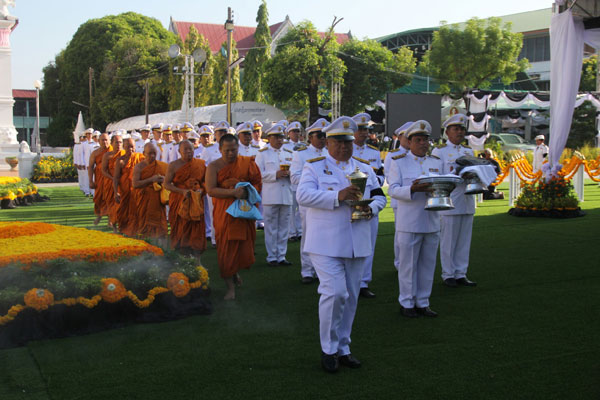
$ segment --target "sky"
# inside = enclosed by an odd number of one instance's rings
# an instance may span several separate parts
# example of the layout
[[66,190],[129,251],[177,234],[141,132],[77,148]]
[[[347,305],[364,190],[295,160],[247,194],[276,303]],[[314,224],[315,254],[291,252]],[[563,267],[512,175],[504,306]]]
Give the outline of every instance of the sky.
[[[171,16],[175,20],[224,24],[227,17],[227,7],[233,8],[235,25],[256,26],[256,13],[262,0],[167,0],[15,0],[15,7],[10,7],[8,12],[20,20],[10,37],[12,52],[12,89],[33,89],[33,81],[43,78],[42,68],[54,60],[55,56],[66,47],[80,25],[91,19],[133,11],[159,20],[167,28]],[[308,19],[320,30],[327,30],[335,16],[344,18],[336,27],[337,32],[346,33],[350,30],[356,38],[375,38],[406,30],[438,26],[441,20],[450,23],[462,22],[472,17],[484,18],[548,8],[552,6],[552,0],[421,0],[414,1],[402,0],[305,0],[299,1],[267,0],[270,25],[282,21],[288,14],[293,24]]]

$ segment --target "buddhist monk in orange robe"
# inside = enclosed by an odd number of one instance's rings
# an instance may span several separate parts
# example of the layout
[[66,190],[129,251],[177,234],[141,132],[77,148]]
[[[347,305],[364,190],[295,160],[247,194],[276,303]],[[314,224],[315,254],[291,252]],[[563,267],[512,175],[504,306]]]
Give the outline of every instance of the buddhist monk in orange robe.
[[107,205],[108,209],[109,224],[115,233],[117,232],[116,223],[116,218],[117,204],[115,203],[113,183],[113,178],[115,166],[117,159],[125,154],[123,147],[123,138],[119,135],[112,135],[111,142],[112,150],[104,154],[102,161],[102,173],[108,180],[108,184],[106,184],[105,201]]
[[255,221],[233,217],[226,212],[227,208],[237,199],[247,198],[247,191],[243,188],[234,188],[238,182],[248,182],[254,186],[259,193],[262,188],[261,173],[253,158],[238,155],[238,149],[239,145],[237,137],[227,134],[220,139],[219,144],[222,157],[209,164],[206,175],[206,183],[207,191],[214,204],[213,222],[216,234],[216,241],[218,261],[221,277],[225,280],[227,287],[226,300],[235,299],[235,284],[241,285],[241,280],[238,273],[239,269],[248,269],[255,262],[254,245],[256,237]]
[[106,179],[102,173],[102,161],[104,156],[107,152],[112,151],[108,134],[101,134],[98,141],[100,147],[92,152],[90,156],[90,160],[88,170],[88,174],[90,185],[90,189],[95,189],[94,194],[94,212],[96,216],[94,223],[94,226],[98,224],[103,216],[108,215],[108,211],[107,204],[105,200],[106,189],[105,188],[107,184],[111,184]]
[[115,196],[115,202],[117,206],[117,215],[116,213],[117,226],[120,232],[128,236],[134,236],[137,232],[137,222],[138,218],[137,205],[133,198],[133,170],[135,166],[145,159],[143,154],[135,152],[135,142],[132,138],[124,139],[124,145],[125,155],[121,156],[116,162],[113,185]]
[[181,158],[170,163],[165,182],[165,187],[171,191],[169,202],[169,222],[171,226],[170,240],[172,248],[182,249],[197,256],[203,252],[206,246],[205,227],[204,216],[199,220],[186,219],[179,215],[179,210],[182,206],[185,197],[191,196],[192,191],[199,192],[200,196],[204,194],[205,187],[204,182],[206,170],[204,160],[193,158],[194,148],[190,141],[184,140],[179,144],[179,151]]
[[147,143],[144,147],[144,160],[139,163],[134,167],[132,184],[134,189],[133,194],[138,217],[136,229],[138,234],[143,237],[158,239],[162,246],[168,231],[166,215],[166,207],[161,203],[160,196],[160,191],[155,190],[154,183],[162,185],[169,164],[156,160],[158,149],[153,143]]

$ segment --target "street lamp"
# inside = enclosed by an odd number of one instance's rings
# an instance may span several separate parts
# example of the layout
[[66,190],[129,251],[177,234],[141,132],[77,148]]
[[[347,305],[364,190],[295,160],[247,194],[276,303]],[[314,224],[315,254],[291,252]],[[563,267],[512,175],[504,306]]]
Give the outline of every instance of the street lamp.
[[38,155],[39,156],[41,152],[40,131],[40,119],[39,112],[40,114],[39,108],[40,110],[39,103],[39,93],[41,86],[42,85],[40,80],[35,80],[34,82],[34,86],[36,90],[36,125],[37,129],[36,136],[36,151]]
[[[203,76],[205,62],[207,58],[206,51],[200,48],[193,51],[191,55],[187,54],[182,54],[180,47],[176,44],[174,44],[169,47],[168,54],[170,58],[174,59],[180,56],[185,57],[185,65],[181,70],[181,74],[177,66],[174,67],[174,75],[183,75],[185,84],[184,95],[184,99],[186,99],[186,120],[188,120],[188,113],[191,113],[191,122],[193,126],[195,124],[194,117],[195,100],[194,89],[194,76]],[[201,64],[201,68],[202,74],[194,73],[194,62]]]

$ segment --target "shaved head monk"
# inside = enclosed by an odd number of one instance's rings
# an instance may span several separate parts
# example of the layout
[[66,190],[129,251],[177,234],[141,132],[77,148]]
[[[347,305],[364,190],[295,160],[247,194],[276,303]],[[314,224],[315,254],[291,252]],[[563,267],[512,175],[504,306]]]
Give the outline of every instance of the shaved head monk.
[[153,143],[149,142],[144,147],[144,159],[134,167],[133,171],[132,184],[134,191],[133,197],[137,213],[137,220],[136,229],[138,234],[145,238],[152,238],[157,239],[162,246],[164,246],[168,229],[166,215],[166,207],[161,203],[160,194],[160,190],[155,190],[154,183],[158,185],[162,185],[169,164],[156,160],[158,151],[157,147]]
[[115,233],[117,232],[116,223],[117,205],[114,198],[113,177],[117,159],[125,154],[123,147],[123,138],[119,135],[114,135],[111,140],[111,144],[112,150],[104,154],[102,161],[102,173],[108,181],[105,187],[106,192],[105,195],[105,200],[108,210],[109,224]]
[[106,179],[102,173],[102,161],[105,154],[112,150],[108,134],[101,134],[98,140],[100,147],[92,152],[90,156],[90,160],[88,169],[88,173],[90,185],[90,189],[95,189],[94,196],[94,212],[96,216],[94,223],[94,226],[98,224],[103,216],[108,215],[108,205],[105,199],[106,191],[105,186],[112,183]]
[[141,162],[144,158],[143,154],[135,152],[136,147],[134,139],[130,138],[124,140],[124,146],[125,154],[118,159],[116,163],[113,184],[115,198],[115,202],[117,206],[117,213],[116,218],[119,231],[128,236],[134,236],[136,233],[136,221],[138,220],[137,207],[132,195],[133,188],[132,183],[134,166]]
[[241,285],[241,280],[238,273],[239,269],[248,269],[255,262],[254,245],[256,237],[255,220],[235,218],[226,213],[227,208],[237,199],[247,198],[246,189],[240,187],[236,189],[235,185],[240,182],[248,182],[254,186],[259,193],[262,189],[261,174],[259,169],[253,158],[238,155],[239,142],[236,136],[227,133],[219,139],[219,147],[222,157],[209,164],[206,175],[206,187],[214,205],[214,226],[216,234],[216,241],[218,261],[221,277],[225,280],[227,287],[226,300],[235,299],[235,285]]
[[[204,182],[206,170],[204,160],[194,158],[194,147],[187,139],[179,144],[179,152],[181,158],[170,163],[165,180],[165,187],[171,191],[169,202],[169,221],[171,225],[170,242],[172,248],[180,249],[184,252],[194,254],[197,258],[205,250],[206,244],[204,214],[202,197],[206,191]],[[186,204],[190,205],[194,199],[197,205],[202,208],[202,216],[192,220],[189,214],[183,216]]]

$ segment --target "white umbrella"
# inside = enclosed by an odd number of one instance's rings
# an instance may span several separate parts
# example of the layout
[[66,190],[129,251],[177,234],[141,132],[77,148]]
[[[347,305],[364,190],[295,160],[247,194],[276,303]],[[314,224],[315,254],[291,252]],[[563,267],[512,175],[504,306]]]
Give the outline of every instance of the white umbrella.
[[74,143],[79,143],[79,139],[80,137],[84,132],[86,128],[85,127],[81,111],[80,111],[78,115],[78,118],[76,126],[73,132]]

